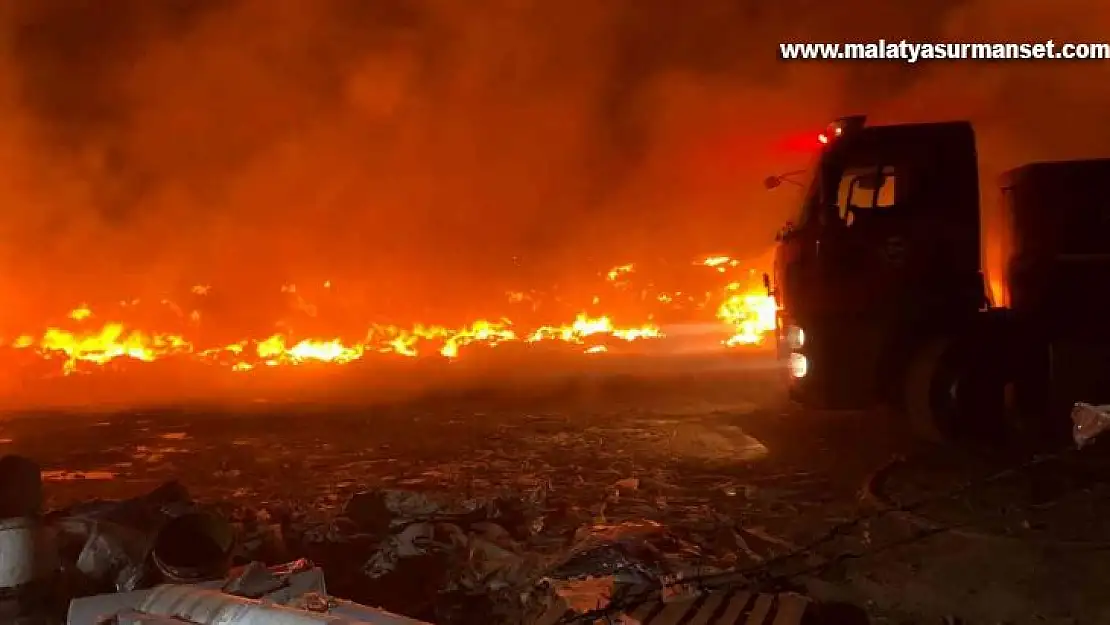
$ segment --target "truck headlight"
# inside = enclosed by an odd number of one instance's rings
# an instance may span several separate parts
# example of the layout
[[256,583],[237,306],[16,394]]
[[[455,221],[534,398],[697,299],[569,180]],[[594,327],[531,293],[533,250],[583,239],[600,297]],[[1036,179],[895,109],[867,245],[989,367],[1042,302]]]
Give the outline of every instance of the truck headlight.
[[788,366],[791,377],[798,379],[804,378],[808,372],[808,359],[803,355],[799,353],[791,353],[789,357]]
[[804,346],[806,337],[804,331],[798,326],[791,325],[786,328],[786,340],[788,347],[792,350],[799,350]]

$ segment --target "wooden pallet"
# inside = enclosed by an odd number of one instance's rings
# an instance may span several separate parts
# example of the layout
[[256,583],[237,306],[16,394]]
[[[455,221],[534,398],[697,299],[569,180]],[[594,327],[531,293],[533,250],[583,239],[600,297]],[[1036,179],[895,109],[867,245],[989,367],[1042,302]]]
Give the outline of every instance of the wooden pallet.
[[[811,602],[807,597],[794,593],[765,594],[739,591],[716,591],[697,597],[666,601],[652,601],[642,604],[619,615],[614,622],[624,625],[800,625]],[[534,625],[555,625],[567,616],[566,605],[555,606],[536,621]],[[561,622],[574,622],[568,619]]]

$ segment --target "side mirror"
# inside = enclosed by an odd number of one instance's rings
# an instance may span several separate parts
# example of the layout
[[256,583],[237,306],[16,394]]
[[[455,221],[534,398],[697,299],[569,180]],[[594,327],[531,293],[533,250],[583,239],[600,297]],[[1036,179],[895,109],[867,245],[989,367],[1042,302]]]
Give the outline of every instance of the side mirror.
[[768,176],[764,181],[764,187],[768,190],[772,190],[782,185],[782,178],[778,176]]

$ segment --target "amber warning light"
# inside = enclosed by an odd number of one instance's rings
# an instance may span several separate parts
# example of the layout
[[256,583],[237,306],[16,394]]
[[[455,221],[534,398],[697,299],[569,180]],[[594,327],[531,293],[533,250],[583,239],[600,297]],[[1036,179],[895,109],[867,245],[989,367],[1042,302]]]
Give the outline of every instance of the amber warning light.
[[818,141],[822,144],[828,144],[830,141],[830,136],[834,138],[842,136],[844,129],[840,126],[835,124],[829,127],[831,128],[825,133],[818,134]]
[[845,132],[857,130],[865,125],[866,120],[866,116],[848,116],[840,119],[830,124],[825,132],[818,135],[818,142],[824,145],[829,144],[831,139],[838,138],[842,136]]

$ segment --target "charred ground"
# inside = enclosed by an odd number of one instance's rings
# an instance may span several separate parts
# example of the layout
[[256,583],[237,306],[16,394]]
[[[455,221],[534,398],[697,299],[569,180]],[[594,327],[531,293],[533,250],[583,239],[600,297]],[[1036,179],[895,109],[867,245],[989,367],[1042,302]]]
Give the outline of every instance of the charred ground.
[[[940,455],[913,448],[894,422],[882,416],[802,413],[788,408],[776,383],[779,373],[760,358],[750,358],[745,370],[689,360],[679,369],[572,377],[500,388],[490,385],[368,405],[257,405],[232,409],[195,406],[110,414],[35,414],[0,423],[5,448],[43,461],[50,504],[60,507],[91,498],[123,498],[148,492],[166,480],[181,480],[196,498],[236,510],[246,541],[260,542],[259,527],[278,525],[289,555],[311,555],[327,568],[333,592],[410,613],[433,614],[436,601],[435,587],[368,581],[360,570],[374,548],[337,540],[335,517],[351,513],[348,502],[357,491],[392,489],[470,497],[546,492],[544,528],[526,547],[549,556],[570,547],[585,530],[657,523],[671,537],[669,558],[698,566],[758,568],[777,555],[796,550],[840,524],[874,512],[874,503],[860,502],[861,487],[869,481],[888,504],[934,497],[1006,464],[1002,461],[973,463],[953,451]],[[873,613],[877,622],[933,622],[949,614],[977,622],[1097,622],[1106,608],[1085,576],[1102,565],[1102,529],[1076,521],[1098,515],[1097,493],[1106,486],[1094,462],[1081,471],[1068,464],[1047,465],[917,509],[947,529],[925,537],[921,526],[903,515],[882,515],[850,526],[816,549],[775,564],[773,573],[821,598],[851,601]],[[898,449],[911,454],[910,465],[884,468],[879,484],[874,477]]]

